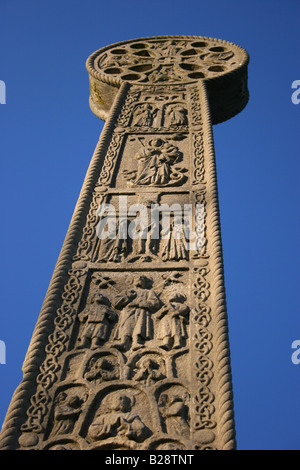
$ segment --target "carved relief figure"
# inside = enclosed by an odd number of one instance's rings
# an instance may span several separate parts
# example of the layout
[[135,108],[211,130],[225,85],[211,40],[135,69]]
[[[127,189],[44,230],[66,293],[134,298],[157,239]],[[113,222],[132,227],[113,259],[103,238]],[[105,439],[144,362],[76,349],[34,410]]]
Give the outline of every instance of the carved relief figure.
[[161,240],[161,245],[160,254],[163,261],[169,261],[173,260],[177,261],[182,260],[187,260],[189,257],[189,253],[187,247],[187,242],[184,231],[182,221],[172,219],[170,223],[170,227],[168,233],[164,234]]
[[142,357],[136,364],[137,369],[133,380],[146,382],[145,383],[147,387],[157,381],[165,378],[165,367],[163,359],[154,359],[150,357]]
[[82,411],[82,404],[86,401],[87,395],[74,392],[75,391],[69,390],[71,391],[63,391],[58,394],[54,402],[54,423],[52,431],[50,436],[54,436],[60,434],[64,434],[71,433],[77,420],[79,416]]
[[159,346],[162,348],[167,350],[180,348],[184,346],[187,336],[186,324],[188,323],[188,319],[190,308],[185,304],[186,300],[186,296],[179,293],[174,293],[169,298],[169,305],[161,312],[159,312],[157,317],[160,321],[158,327],[157,338],[160,342]]
[[167,392],[162,394],[159,399],[159,406],[160,412],[165,424],[166,432],[170,434],[181,436],[185,438],[189,438],[190,436],[189,418],[188,395],[186,391],[178,387],[174,387]]
[[106,261],[115,262],[119,262],[126,258],[128,251],[128,242],[126,238],[119,235],[123,233],[127,233],[127,226],[126,228],[127,221],[121,220],[116,224],[118,228],[117,231],[116,236],[112,237],[103,238],[99,239],[98,244],[96,248],[94,257],[95,261],[100,262],[108,262]]
[[114,380],[119,378],[119,365],[117,359],[111,356],[107,357],[93,357],[90,361],[88,365],[88,369],[84,376],[87,380],[91,381],[95,381],[96,383],[100,383],[106,381]]
[[202,55],[201,58],[203,61],[208,63],[209,64],[220,64],[232,58],[234,55],[233,51],[227,51],[225,52],[212,52]]
[[160,43],[160,45],[156,48],[157,54],[161,57],[169,58],[170,60],[174,60],[174,57],[176,57],[181,48],[182,44],[181,45],[178,41],[172,40],[168,41],[164,42],[166,43]]
[[153,121],[156,115],[157,115],[158,109],[153,109],[153,107],[148,103],[144,103],[144,104],[139,106],[135,111],[135,112],[132,123],[133,126],[142,126],[151,127],[153,123]]
[[[147,145],[142,148],[135,156],[138,161],[138,169],[134,179],[130,179],[127,183],[130,187],[147,185],[152,186],[165,186],[171,184],[179,184],[183,178],[180,167],[174,171],[171,166],[181,158],[181,153],[177,147],[159,138],[154,138],[149,141]],[[132,172],[129,172],[127,177],[131,177]],[[126,172],[124,172],[125,178],[126,176]]]
[[106,397],[105,402],[107,408],[107,412],[96,417],[91,425],[90,425],[88,433],[93,440],[100,440],[115,436],[122,437],[139,442],[143,441],[152,434],[149,428],[146,426],[138,415],[132,411],[135,401],[134,396],[126,391],[119,391],[113,393]]
[[[133,246],[134,254],[139,255],[140,261],[150,261],[157,256],[159,249],[159,237],[160,231],[159,214],[157,217],[153,216],[147,228],[147,233],[146,237],[141,237],[134,241]],[[157,205],[154,203],[150,203],[152,212],[153,215],[156,209]]]
[[170,59],[168,62],[167,58],[166,58],[163,65],[159,64],[153,71],[149,72],[148,77],[148,79],[150,83],[166,82],[177,82],[181,80],[182,78],[182,74],[177,73],[180,71],[174,69],[174,65],[172,62],[171,65],[165,65],[172,61]]
[[133,64],[137,64],[139,62],[137,58],[135,58],[131,55],[124,53],[119,55],[115,54],[113,56],[106,53],[99,60],[99,65],[104,68],[108,68],[118,66],[120,67],[129,63]]
[[166,111],[165,118],[165,125],[166,127],[175,126],[184,126],[188,124],[187,117],[187,111],[185,107],[179,103],[169,105]]
[[153,323],[151,315],[161,307],[162,303],[156,292],[148,288],[147,285],[149,280],[144,276],[136,276],[134,279],[134,288],[127,292],[116,297],[114,305],[116,309],[121,310],[114,338],[115,339],[114,346],[120,349],[128,349],[132,341],[131,348],[134,350],[143,347],[145,342],[153,338]]
[[92,297],[89,305],[78,315],[79,321],[85,326],[79,337],[80,342],[79,347],[82,348],[90,347],[94,349],[100,346],[107,339],[111,323],[117,318],[116,314],[111,310],[109,300],[100,293],[95,293]]

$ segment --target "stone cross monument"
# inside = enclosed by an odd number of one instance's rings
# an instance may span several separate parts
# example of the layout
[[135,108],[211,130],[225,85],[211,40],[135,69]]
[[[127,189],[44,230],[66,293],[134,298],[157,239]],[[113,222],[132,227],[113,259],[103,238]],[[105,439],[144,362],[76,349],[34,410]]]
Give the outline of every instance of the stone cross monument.
[[92,54],[87,61],[90,85],[90,107],[95,114],[106,122],[90,164],[23,366],[23,379],[13,396],[1,433],[0,449],[167,450],[235,449],[235,439],[230,362],[216,173],[212,126],[232,117],[244,108],[248,100],[247,79],[248,54],[238,46],[222,40],[190,36],[164,36],[131,40],[105,47]]

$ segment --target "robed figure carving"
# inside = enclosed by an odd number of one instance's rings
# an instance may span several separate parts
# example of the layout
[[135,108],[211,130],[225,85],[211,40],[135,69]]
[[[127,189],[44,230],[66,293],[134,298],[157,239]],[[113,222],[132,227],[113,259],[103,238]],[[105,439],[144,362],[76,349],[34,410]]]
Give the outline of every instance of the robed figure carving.
[[144,346],[145,341],[153,339],[153,323],[151,315],[159,309],[163,304],[156,292],[147,288],[148,279],[144,276],[138,276],[134,278],[134,288],[116,297],[114,305],[116,309],[121,311],[114,337],[115,341],[114,346],[120,349],[128,349],[131,343],[131,349],[134,350]]
[[[140,186],[164,186],[180,184],[184,178],[182,174],[183,169],[178,167],[175,169],[171,167],[183,156],[177,147],[159,138],[153,138],[135,156],[138,161],[138,167],[137,172],[124,172],[125,177],[130,178],[127,183],[129,187]],[[135,178],[130,177],[135,173]]]
[[136,413],[132,409],[135,403],[135,399],[130,393],[122,392],[116,392],[106,398],[107,408],[107,413],[97,415],[95,419],[89,428],[89,436],[94,440],[104,439],[116,436],[125,439],[133,440],[139,442],[144,440],[153,433],[150,430]]
[[116,319],[116,314],[111,310],[109,300],[100,293],[96,292],[92,297],[90,303],[78,316],[79,320],[84,326],[79,338],[79,347],[82,348],[91,347],[91,349],[99,348],[108,337],[111,323]]

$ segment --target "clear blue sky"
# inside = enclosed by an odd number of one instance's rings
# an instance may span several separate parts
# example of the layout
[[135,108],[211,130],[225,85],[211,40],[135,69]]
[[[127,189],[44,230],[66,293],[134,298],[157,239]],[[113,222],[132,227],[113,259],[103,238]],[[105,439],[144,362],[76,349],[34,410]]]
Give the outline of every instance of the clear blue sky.
[[21,379],[21,368],[31,337],[86,171],[103,124],[91,112],[88,105],[89,89],[85,61],[93,51],[108,44],[139,37],[170,34],[202,35],[228,40],[245,48],[250,54],[249,77],[250,100],[245,110],[233,119],[214,127],[219,187],[232,365],[235,413],[238,449],[300,449],[299,422],[300,365],[293,364],[291,344],[300,337],[299,280],[299,148],[300,105],[291,103],[292,81],[299,80],[300,0],[205,1],[197,0],[135,0],[110,2],[102,0],[0,0],[1,31],[0,79],[6,82],[8,102],[0,107],[1,203],[1,294],[0,339],[6,343],[6,364],[0,364],[0,420],[1,424],[13,393]]

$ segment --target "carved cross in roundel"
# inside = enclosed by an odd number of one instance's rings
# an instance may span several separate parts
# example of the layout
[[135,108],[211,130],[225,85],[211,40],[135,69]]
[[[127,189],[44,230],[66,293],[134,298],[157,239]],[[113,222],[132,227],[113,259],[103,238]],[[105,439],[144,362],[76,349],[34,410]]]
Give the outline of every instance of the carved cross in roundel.
[[246,59],[244,51],[240,48],[228,42],[209,38],[185,38],[175,37],[167,39],[151,39],[126,42],[103,49],[100,54],[96,53],[93,62],[94,70],[109,77],[113,77],[133,83],[164,83],[189,82],[196,79],[211,78],[232,71],[241,65]]
[[93,53],[87,60],[87,69],[89,73],[91,96],[90,103],[93,112],[102,119],[106,118],[115,95],[114,91],[124,82],[138,86],[160,86],[183,85],[199,81],[207,82],[213,123],[214,124],[230,118],[241,111],[248,102],[247,75],[247,68],[249,57],[246,51],[233,43],[218,39],[193,36],[162,36],[126,41],[105,47]]

